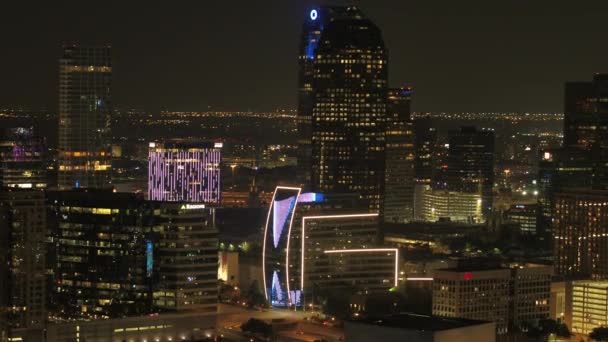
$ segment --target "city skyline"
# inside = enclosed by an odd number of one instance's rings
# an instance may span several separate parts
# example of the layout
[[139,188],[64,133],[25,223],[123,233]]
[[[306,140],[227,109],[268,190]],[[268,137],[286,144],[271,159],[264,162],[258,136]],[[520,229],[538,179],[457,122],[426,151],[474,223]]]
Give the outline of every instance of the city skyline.
[[[297,40],[305,13],[315,4],[311,1],[292,3],[273,1],[262,5],[244,2],[236,6],[218,3],[178,7],[148,5],[145,16],[139,15],[141,8],[137,4],[108,5],[80,16],[81,7],[44,5],[27,9],[26,27],[16,34],[12,27],[23,25],[18,14],[3,22],[2,38],[11,53],[0,57],[1,72],[13,82],[1,88],[0,103],[7,105],[33,105],[56,109],[56,61],[62,42],[107,43],[112,44],[115,63],[115,102],[151,109],[172,108],[183,110],[203,110],[207,108],[235,108],[261,110],[282,107],[296,108],[297,79],[293,71],[297,65]],[[476,1],[466,5],[446,1],[434,6],[418,1],[405,3],[360,1],[357,5],[364,8],[368,16],[381,26],[388,46],[391,66],[390,87],[412,84],[418,95],[412,106],[414,111],[492,111],[555,112],[562,108],[563,80],[586,80],[591,73],[605,71],[604,62],[608,49],[596,44],[606,32],[599,19],[608,12],[608,5],[596,0],[584,8],[570,8],[568,1],[543,1],[532,3],[483,4]],[[15,13],[26,13],[22,5],[12,4]],[[237,78],[251,80],[237,83]],[[228,13],[214,17],[213,13]]]

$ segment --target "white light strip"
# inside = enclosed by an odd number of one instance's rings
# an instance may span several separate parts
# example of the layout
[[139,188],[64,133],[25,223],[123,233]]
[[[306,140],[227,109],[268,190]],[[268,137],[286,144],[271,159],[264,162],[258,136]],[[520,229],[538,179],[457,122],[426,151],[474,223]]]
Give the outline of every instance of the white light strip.
[[417,277],[409,277],[405,279],[408,281],[431,281],[435,280],[433,278]]
[[292,210],[287,238],[286,255],[286,279],[287,289],[288,301],[291,305],[290,281],[289,274],[289,269],[290,265],[289,260],[290,240],[291,236],[291,231],[293,222],[297,208],[298,202],[301,192],[301,188],[290,188],[298,191],[295,201],[293,211]]
[[264,291],[265,297],[268,302],[270,302],[268,297],[266,279],[265,265],[266,261],[265,258],[266,242],[269,222],[270,216],[274,203],[276,194],[278,188],[279,187],[275,188],[268,212],[265,229],[264,231],[263,244],[262,266],[263,270],[263,277]]
[[397,248],[372,248],[368,249],[356,249],[334,250],[327,250],[323,252],[327,254],[346,253],[354,253],[375,252],[395,252],[395,273],[394,286],[397,287],[398,285],[398,276],[399,252]]
[[376,213],[368,213],[364,214],[358,214],[336,215],[309,216],[302,217],[302,225],[301,232],[302,230],[301,243],[301,289],[303,295],[304,293],[304,284],[305,268],[304,263],[305,265],[305,221],[308,219],[333,219],[344,218],[367,217],[376,217],[380,214]]

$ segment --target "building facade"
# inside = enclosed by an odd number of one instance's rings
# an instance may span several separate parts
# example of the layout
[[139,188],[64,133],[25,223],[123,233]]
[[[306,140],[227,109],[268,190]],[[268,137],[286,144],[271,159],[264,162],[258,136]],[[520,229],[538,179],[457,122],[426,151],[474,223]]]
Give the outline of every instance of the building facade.
[[107,46],[89,47],[74,45],[64,45],[63,54],[59,64],[59,131],[58,154],[58,185],[60,189],[80,188],[105,188],[111,186],[111,163],[110,122],[112,107],[111,97],[112,77],[111,48]]
[[403,223],[413,219],[414,211],[414,189],[415,171],[414,167],[415,159],[414,136],[413,125],[410,118],[411,86],[395,89],[389,89],[388,96],[386,140],[386,152],[385,193],[383,210],[382,210],[384,222]]
[[87,190],[53,191],[48,193],[50,233],[50,253],[53,285],[51,307],[56,316],[67,319],[95,319],[145,315],[157,312],[186,310],[190,309],[215,311],[217,300],[217,232],[214,225],[213,209],[197,203],[146,201],[134,194],[91,189]]
[[608,276],[608,191],[604,190],[578,189],[568,189],[556,194],[552,228],[554,239],[554,261],[556,274],[571,279],[581,278],[604,279]]
[[512,223],[518,224],[520,233],[524,235],[537,235],[540,233],[537,229],[537,222],[539,214],[537,205],[514,205],[505,212],[505,220]]
[[573,333],[587,335],[595,328],[608,326],[608,282],[604,281],[573,281],[566,295],[567,301],[566,308],[567,306],[566,322]]
[[589,150],[593,148],[603,148],[608,147],[608,118],[605,116],[608,112],[608,75],[604,74],[595,74],[592,81],[588,82],[567,82],[565,86],[564,109],[564,147],[575,147]]
[[45,153],[46,145],[43,138],[35,136],[32,129],[22,128],[7,129],[4,136],[0,141],[0,187],[11,187],[29,189],[42,189],[47,187],[47,177],[45,161]]
[[458,131],[450,132],[449,147],[447,168],[447,189],[453,191],[481,194],[482,204],[482,209],[484,216],[492,212],[493,204],[494,164],[494,132],[491,130],[478,130],[474,127],[463,127]]
[[550,266],[532,265],[528,265],[492,268],[459,268],[436,270],[434,274],[433,295],[433,314],[438,316],[485,320],[495,322],[498,334],[504,334],[527,323],[535,323],[539,320],[548,318],[550,310],[549,304],[552,270]]
[[318,44],[312,53],[313,57],[311,136],[312,155],[311,182],[313,191],[324,193],[357,193],[365,200],[369,202],[369,210],[378,211],[381,207],[384,190],[387,83],[388,76],[387,55],[380,29],[368,19],[355,7],[347,7],[344,16],[332,21],[325,25]]
[[44,193],[38,190],[8,189],[0,192],[0,260],[2,264],[0,268],[0,306],[0,319],[0,333],[10,340],[43,341],[46,316],[46,216]]
[[426,221],[434,222],[443,219],[447,219],[451,221],[457,222],[478,223],[483,221],[483,215],[482,198],[481,194],[432,189],[430,185],[424,185],[419,191],[416,206],[420,215],[418,218]]
[[219,204],[221,199],[220,176],[221,150],[221,144],[179,141],[160,143],[150,143],[149,155],[148,184],[148,199],[156,201],[187,202],[196,202],[214,204]]

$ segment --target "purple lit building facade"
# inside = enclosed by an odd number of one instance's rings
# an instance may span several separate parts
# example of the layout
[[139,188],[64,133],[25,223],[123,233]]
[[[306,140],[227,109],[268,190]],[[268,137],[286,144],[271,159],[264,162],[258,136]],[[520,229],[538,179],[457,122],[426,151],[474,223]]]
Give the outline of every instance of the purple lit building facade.
[[149,153],[148,188],[148,199],[156,201],[168,201],[191,202],[214,204],[219,204],[221,192],[220,185],[221,143],[172,141],[163,143],[150,143]]

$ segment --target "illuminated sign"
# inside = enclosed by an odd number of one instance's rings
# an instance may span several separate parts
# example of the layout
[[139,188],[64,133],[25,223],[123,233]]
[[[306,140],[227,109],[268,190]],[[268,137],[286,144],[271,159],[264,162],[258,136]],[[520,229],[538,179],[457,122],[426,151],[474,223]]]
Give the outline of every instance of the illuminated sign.
[[148,240],[146,242],[146,273],[147,277],[151,277],[153,272],[153,245],[152,241]]
[[465,279],[463,280],[472,280],[473,276],[472,278],[472,273],[470,272],[464,272],[463,278]]
[[314,10],[311,10],[310,15],[310,19],[314,21],[318,18],[318,13],[316,9],[312,9]]
[[205,204],[186,204],[181,206],[181,209],[191,210],[192,209],[203,209],[205,208]]
[[223,148],[223,143],[221,142],[215,142],[214,144],[214,148]]

